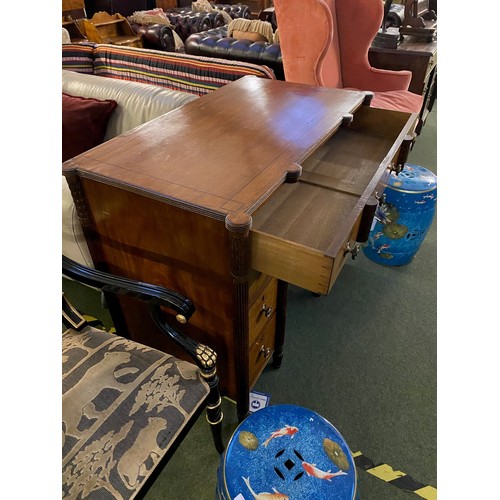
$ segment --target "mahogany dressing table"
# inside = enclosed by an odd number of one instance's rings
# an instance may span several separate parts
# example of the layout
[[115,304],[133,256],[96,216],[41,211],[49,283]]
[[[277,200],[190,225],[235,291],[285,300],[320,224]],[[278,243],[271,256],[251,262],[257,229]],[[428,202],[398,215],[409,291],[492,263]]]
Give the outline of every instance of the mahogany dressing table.
[[[189,334],[217,350],[222,393],[236,400],[239,420],[248,414],[249,392],[270,359],[276,368],[282,363],[288,282],[320,294],[328,294],[346,258],[357,250],[357,242],[367,240],[384,177],[403,166],[412,142],[417,115],[370,108],[370,93],[304,85],[247,76],[115,138],[62,164],[95,266],[99,269],[172,288],[190,297],[198,310],[186,326]],[[124,320],[120,331],[136,341],[180,355],[166,339],[162,338],[144,310],[122,297],[110,306],[112,314]]]

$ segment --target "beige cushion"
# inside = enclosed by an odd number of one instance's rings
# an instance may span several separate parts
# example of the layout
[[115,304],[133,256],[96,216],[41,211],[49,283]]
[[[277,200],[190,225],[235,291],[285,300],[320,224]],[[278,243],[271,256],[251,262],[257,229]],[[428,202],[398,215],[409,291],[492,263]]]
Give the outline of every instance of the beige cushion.
[[228,28],[228,37],[232,37],[236,39],[248,39],[254,41],[263,41],[273,43],[273,37],[274,37],[271,23],[260,20],[252,20],[241,18],[236,18],[229,23]]
[[[76,96],[115,100],[118,104],[109,122],[105,137],[108,140],[198,98],[198,96],[151,85],[79,73],[62,70],[62,91],[68,94]],[[93,267],[88,248],[74,207],[72,197],[64,177],[63,179],[62,204],[62,253],[71,259],[89,267]]]
[[67,29],[63,27],[62,30],[62,44],[71,43],[71,39],[69,33]]

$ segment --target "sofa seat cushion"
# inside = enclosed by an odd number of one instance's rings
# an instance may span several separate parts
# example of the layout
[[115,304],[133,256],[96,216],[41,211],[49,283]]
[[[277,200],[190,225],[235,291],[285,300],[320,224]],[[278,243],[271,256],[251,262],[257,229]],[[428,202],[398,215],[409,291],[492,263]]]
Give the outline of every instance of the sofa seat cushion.
[[404,90],[392,90],[394,91],[379,92],[375,92],[371,103],[371,107],[378,108],[399,111],[413,113],[419,113],[423,104],[423,96]]
[[62,92],[62,160],[63,162],[100,144],[103,142],[109,120],[117,105],[116,101],[109,99],[103,100],[70,95]]
[[[374,108],[384,109],[412,113],[420,113],[423,103],[423,96],[415,94],[406,90],[393,90],[383,92],[375,91],[370,105]],[[358,91],[361,89],[349,87],[345,87],[346,90],[354,90]],[[363,90],[368,91],[368,89],[364,89]]]
[[133,498],[152,473],[162,458],[167,455],[172,444],[195,414],[202,410],[202,405],[209,393],[209,386],[202,378],[196,366],[154,349],[89,326],[80,331],[68,330],[62,336],[63,371],[62,393],[63,441],[63,497],[80,498]]

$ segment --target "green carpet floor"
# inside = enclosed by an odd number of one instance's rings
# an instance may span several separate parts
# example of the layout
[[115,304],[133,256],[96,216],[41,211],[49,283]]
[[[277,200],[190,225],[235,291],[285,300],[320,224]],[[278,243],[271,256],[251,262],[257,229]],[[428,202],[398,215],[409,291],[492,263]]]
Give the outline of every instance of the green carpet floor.
[[[437,487],[437,410],[436,273],[436,219],[412,264],[398,268],[384,267],[372,262],[361,253],[355,261],[349,259],[328,297],[319,297],[293,286],[289,288],[284,363],[279,370],[266,369],[254,389],[271,395],[271,404],[289,403],[304,406],[322,415],[336,426],[348,443],[353,452],[359,451],[376,464],[387,464],[426,485]],[[219,458],[213,446],[206,420],[202,415],[146,496],[147,500],[213,500]],[[409,156],[409,162],[421,165],[437,173],[436,105]],[[402,490],[358,468],[358,490],[361,499],[376,500],[421,498],[414,493]],[[99,297],[82,289],[79,285],[64,280],[63,287],[80,307],[109,324],[109,317],[101,310]],[[224,431],[227,439],[237,425],[234,403],[224,399]]]

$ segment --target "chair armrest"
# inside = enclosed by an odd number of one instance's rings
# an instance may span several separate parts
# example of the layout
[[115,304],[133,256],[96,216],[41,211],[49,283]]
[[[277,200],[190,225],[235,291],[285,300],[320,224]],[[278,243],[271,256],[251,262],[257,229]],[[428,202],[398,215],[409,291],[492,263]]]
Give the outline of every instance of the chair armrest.
[[349,71],[343,70],[343,86],[346,88],[355,88],[361,90],[369,90],[375,92],[383,92],[397,90],[408,90],[412,75],[411,71],[405,70],[398,71],[374,68],[366,64],[359,64],[355,65],[352,61]]
[[64,275],[85,284],[101,289],[102,291],[131,296],[147,302],[149,304],[152,317],[161,331],[186,352],[202,372],[206,378],[215,376],[217,355],[211,348],[192,339],[171,326],[165,318],[161,306],[167,307],[177,312],[176,318],[180,323],[184,323],[191,317],[195,310],[193,303],[181,294],[167,288],[127,278],[121,277],[86,267],[62,255],[62,269]]
[[167,288],[123,277],[121,277],[86,267],[62,255],[62,270],[64,275],[77,281],[100,289],[105,292],[108,292],[120,295],[127,295],[135,297],[148,303],[155,306],[163,306],[172,309],[177,313],[179,322],[185,322],[191,317],[195,310],[193,303],[181,294]]

